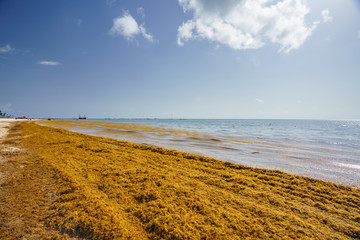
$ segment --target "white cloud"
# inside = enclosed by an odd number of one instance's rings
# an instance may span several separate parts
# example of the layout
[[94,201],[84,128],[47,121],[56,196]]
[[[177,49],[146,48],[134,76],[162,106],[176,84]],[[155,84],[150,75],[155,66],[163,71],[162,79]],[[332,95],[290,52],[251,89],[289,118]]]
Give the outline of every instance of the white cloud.
[[38,64],[48,66],[56,66],[62,64],[60,62],[52,61],[39,61]]
[[113,21],[113,25],[109,32],[112,36],[122,36],[129,40],[132,40],[135,36],[140,34],[146,39],[150,41],[153,41],[153,37],[151,34],[147,33],[144,24],[140,25],[138,25],[138,24],[134,18],[126,11],[124,13],[122,17],[115,18]]
[[321,12],[322,19],[324,23],[331,22],[333,21],[333,18],[330,14],[330,13],[329,9],[326,9]]
[[220,1],[216,0],[178,0],[184,11],[193,11],[193,18],[183,23],[178,29],[178,44],[183,46],[186,41],[194,39],[205,39],[226,45],[234,49],[257,49],[263,46],[268,42],[280,45],[280,51],[287,52],[300,47],[312,33],[317,24],[313,23],[307,27],[305,23],[305,17],[309,11],[303,0],[281,0],[277,1],[269,0],[224,0]]
[[255,100],[259,103],[263,103],[264,101],[262,99],[256,98]]
[[6,53],[11,51],[15,49],[13,48],[8,44],[2,47],[0,47],[0,53]]
[[116,4],[117,0],[106,0],[106,5],[110,7],[112,7]]
[[145,18],[145,11],[143,7],[139,7],[138,9],[137,7],[137,14],[143,18]]

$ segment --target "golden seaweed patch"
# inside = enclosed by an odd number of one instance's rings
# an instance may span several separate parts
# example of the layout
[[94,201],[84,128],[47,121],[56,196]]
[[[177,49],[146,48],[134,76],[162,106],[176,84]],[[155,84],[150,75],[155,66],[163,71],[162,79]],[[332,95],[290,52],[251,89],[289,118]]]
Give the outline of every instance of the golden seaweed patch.
[[24,145],[31,154],[42,160],[41,164],[46,165],[50,171],[59,196],[51,205],[52,213],[46,219],[46,227],[68,234],[76,239],[244,239],[356,239],[360,238],[360,190],[345,186],[270,170],[252,168],[205,157],[157,147],[130,143],[113,139],[93,136],[37,125],[33,123],[23,123],[23,135],[30,135],[24,140]]

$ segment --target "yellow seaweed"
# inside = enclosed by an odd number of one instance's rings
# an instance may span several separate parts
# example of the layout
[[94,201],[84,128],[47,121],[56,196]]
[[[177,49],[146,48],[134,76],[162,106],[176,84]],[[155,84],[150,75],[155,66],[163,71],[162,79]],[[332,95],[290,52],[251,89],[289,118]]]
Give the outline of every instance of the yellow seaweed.
[[252,168],[183,152],[72,132],[67,130],[41,126],[31,123],[22,123],[22,136],[30,136],[21,140],[28,155],[37,159],[36,163],[39,168],[48,169],[46,174],[50,174],[58,195],[51,205],[50,213],[46,218],[46,227],[58,232],[56,236],[64,237],[96,239],[267,239],[360,239],[360,189],[270,170]]

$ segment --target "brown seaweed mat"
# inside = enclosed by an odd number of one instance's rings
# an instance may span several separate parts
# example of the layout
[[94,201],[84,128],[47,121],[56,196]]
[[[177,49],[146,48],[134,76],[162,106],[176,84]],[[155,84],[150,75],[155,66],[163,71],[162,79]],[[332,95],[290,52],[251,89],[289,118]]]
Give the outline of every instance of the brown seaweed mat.
[[71,132],[66,130],[40,126],[32,122],[26,122],[12,126],[6,140],[0,143],[0,239],[260,239],[360,239],[360,189],[288,174],[277,171],[252,168],[182,152]]

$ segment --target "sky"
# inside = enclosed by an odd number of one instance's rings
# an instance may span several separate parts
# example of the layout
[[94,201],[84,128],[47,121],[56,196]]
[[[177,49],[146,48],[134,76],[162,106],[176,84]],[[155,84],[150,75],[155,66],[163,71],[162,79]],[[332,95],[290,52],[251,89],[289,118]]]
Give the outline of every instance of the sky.
[[85,115],[89,118],[211,118],[298,119],[360,119],[360,0],[319,0],[315,1],[295,0],[101,0],[94,1],[82,0],[0,0],[0,110],[14,116],[72,118]]

